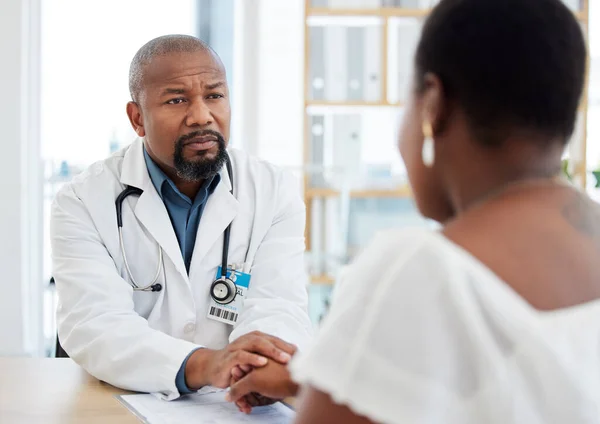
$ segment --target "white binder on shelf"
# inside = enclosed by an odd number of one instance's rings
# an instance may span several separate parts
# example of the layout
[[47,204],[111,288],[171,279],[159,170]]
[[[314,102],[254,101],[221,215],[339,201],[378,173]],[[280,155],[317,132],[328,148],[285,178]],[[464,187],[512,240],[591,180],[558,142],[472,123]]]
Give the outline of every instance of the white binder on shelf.
[[381,7],[382,7],[382,0],[362,0],[361,3],[361,7],[365,9],[375,9]]
[[382,28],[379,26],[373,26],[369,25],[364,28],[364,72],[363,74],[364,80],[363,84],[364,88],[364,100],[374,102],[381,100],[381,82],[383,69],[381,69],[382,61]]
[[[312,165],[324,167],[325,162],[325,144],[324,140],[325,128],[325,120],[323,115],[312,115],[310,121],[310,156]],[[316,172],[310,174],[311,187],[324,187],[326,184],[325,178],[323,172]]]
[[429,9],[434,7],[438,4],[440,0],[419,0],[419,7],[423,9]]
[[348,74],[347,63],[347,39],[346,28],[341,26],[328,26],[324,28],[324,50],[325,82],[325,99],[331,101],[342,101],[346,100],[348,96],[347,87]]
[[323,243],[324,233],[323,218],[324,214],[323,209],[323,198],[314,198],[311,203],[312,207],[310,212],[311,216],[311,235],[310,258],[310,272],[314,275],[321,275],[325,272],[324,255],[325,253]]
[[581,11],[582,7],[581,6],[581,1],[579,0],[562,0],[564,4],[572,10],[577,12]]
[[350,3],[354,0],[328,0],[328,6],[331,8],[347,8],[349,7],[349,3]]
[[363,0],[345,0],[344,2],[343,0],[344,6],[342,7],[346,8],[351,9],[361,9],[363,6]]
[[395,0],[395,7],[413,9],[428,9],[434,7],[440,0]]
[[311,99],[316,100],[325,100],[325,86],[326,82],[325,69],[325,62],[324,39],[325,28],[320,26],[313,26],[306,29],[310,31],[309,38],[310,46],[309,69],[309,76],[310,84],[309,91]]
[[396,6],[399,7],[404,8],[415,9],[419,7],[419,2],[422,0],[396,0]]
[[393,53],[397,55],[397,88],[400,102],[406,102],[409,91],[413,82],[414,64],[414,56],[420,36],[422,25],[421,21],[415,20],[401,20],[397,27],[397,39],[398,45],[396,51]]
[[364,70],[365,34],[365,27],[347,27],[347,43],[348,47],[347,54],[347,62],[348,76],[346,89],[348,94],[347,99],[358,101],[364,99],[364,81],[365,83]]
[[330,197],[325,199],[324,200],[324,214],[325,250],[327,252],[324,265],[325,267],[325,273],[331,275],[335,274],[340,265],[343,254],[341,246],[341,238],[342,234],[340,225],[339,200],[337,197]]
[[338,174],[339,170],[335,169],[335,164],[334,160],[335,156],[334,145],[334,118],[335,114],[328,113],[323,115],[324,128],[323,143],[323,159],[322,163],[323,169],[323,186],[331,188],[335,188],[338,183]]
[[362,117],[358,114],[349,114],[345,115],[333,115],[333,141],[332,145],[333,149],[333,163],[335,168],[344,169],[344,174],[352,184],[360,177],[361,165],[362,123]]

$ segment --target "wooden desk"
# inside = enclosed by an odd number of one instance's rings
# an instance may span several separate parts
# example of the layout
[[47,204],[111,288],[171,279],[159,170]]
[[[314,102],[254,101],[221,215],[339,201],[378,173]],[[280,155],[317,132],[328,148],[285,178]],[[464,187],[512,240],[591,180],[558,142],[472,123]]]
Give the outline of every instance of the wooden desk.
[[60,423],[80,423],[97,424],[101,423],[122,424],[139,423],[139,420],[115,399],[114,395],[127,393],[92,377],[70,359],[0,358],[0,424],[24,423],[30,424],[39,423],[49,424]]

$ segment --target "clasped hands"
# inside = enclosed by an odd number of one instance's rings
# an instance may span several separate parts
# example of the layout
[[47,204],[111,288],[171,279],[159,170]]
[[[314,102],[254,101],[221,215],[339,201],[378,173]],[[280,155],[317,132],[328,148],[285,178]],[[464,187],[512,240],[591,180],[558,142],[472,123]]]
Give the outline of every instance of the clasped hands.
[[185,370],[186,385],[193,389],[198,389],[204,386],[209,385],[220,388],[231,387],[226,399],[235,403],[242,412],[250,413],[253,407],[267,405],[296,394],[298,387],[291,379],[287,368],[287,364],[296,352],[296,347],[276,337],[259,332],[253,332],[239,338],[221,350],[199,349],[193,353],[187,363]]

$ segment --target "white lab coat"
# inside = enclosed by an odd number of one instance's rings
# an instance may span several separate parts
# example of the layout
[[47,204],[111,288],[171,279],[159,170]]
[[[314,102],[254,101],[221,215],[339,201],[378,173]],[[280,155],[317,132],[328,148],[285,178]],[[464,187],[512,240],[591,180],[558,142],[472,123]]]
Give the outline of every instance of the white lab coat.
[[[277,336],[303,348],[310,342],[312,328],[307,312],[307,277],[303,260],[304,245],[305,207],[293,178],[282,170],[230,148],[236,197],[230,193],[231,184],[225,168],[221,171],[221,181],[207,201],[199,226],[188,277],[178,242],[167,211],[149,176],[143,156],[143,141],[138,139],[130,146],[91,167],[76,177],[59,192],[52,206],[51,229],[53,268],[59,299],[57,315],[59,339],[64,348],[74,360],[94,376],[113,385],[129,390],[162,393],[167,400],[179,397],[174,379],[185,357],[197,346],[219,349],[240,336],[256,330]],[[251,280],[243,310],[235,327],[208,319],[209,290],[221,261],[224,229],[232,222],[228,263],[240,264],[246,262],[250,268]],[[114,200],[126,185],[142,188],[141,197],[129,196],[123,203],[123,231],[127,257],[133,276],[140,285],[147,285],[153,278],[158,260],[157,242],[164,250],[164,270],[158,281],[164,288],[159,292],[133,292],[120,251]]]

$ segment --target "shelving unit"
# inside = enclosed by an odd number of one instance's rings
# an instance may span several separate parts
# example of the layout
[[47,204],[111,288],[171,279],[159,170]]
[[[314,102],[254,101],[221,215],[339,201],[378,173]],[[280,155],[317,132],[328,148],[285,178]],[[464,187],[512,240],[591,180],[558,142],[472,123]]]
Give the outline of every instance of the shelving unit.
[[[312,253],[317,244],[324,255],[327,250],[326,231],[316,232],[315,227],[325,228],[326,224],[316,221],[326,214],[327,202],[347,202],[412,199],[411,191],[405,181],[395,181],[394,176],[383,186],[355,186],[352,181],[344,186],[326,175],[327,166],[341,166],[336,161],[335,147],[344,146],[344,155],[346,149],[355,155],[340,167],[346,167],[355,178],[358,174],[357,165],[364,165],[356,157],[361,151],[361,142],[367,139],[356,132],[348,135],[346,144],[332,136],[336,128],[336,119],[340,121],[339,128],[351,127],[366,114],[374,114],[385,110],[400,114],[405,100],[398,93],[408,85],[408,76],[412,67],[412,53],[398,47],[402,34],[406,35],[408,44],[416,44],[422,23],[438,1],[434,0],[305,0],[304,28],[305,32],[305,88],[304,163],[307,168],[322,165],[325,173],[317,178],[314,172],[304,174],[304,194],[307,207],[307,250]],[[577,130],[569,150],[574,180],[582,186],[586,185],[586,168],[585,157],[588,95],[586,90],[579,112],[580,116]],[[589,0],[564,0],[581,23],[587,37],[588,32]],[[311,280],[314,285],[326,285],[335,283],[335,274],[323,269],[313,270]],[[316,64],[320,57],[328,58],[339,54],[342,59]],[[324,140],[327,136],[334,141],[329,154]],[[369,57],[351,58],[357,49]],[[370,69],[351,69],[353,63]],[[341,216],[333,220],[337,223],[348,219]],[[382,123],[389,121],[389,115],[381,118]],[[338,69],[328,73],[327,65]],[[344,43],[352,44],[358,41],[351,50]],[[389,7],[390,4],[399,4],[407,7]],[[315,152],[319,153],[321,162],[317,161]],[[339,79],[345,79],[341,86]],[[400,122],[395,122],[396,130]],[[314,40],[320,36],[320,42]],[[320,66],[324,69],[316,70]]]
[[[366,111],[387,110],[400,111],[404,102],[387,94],[390,89],[390,58],[388,54],[391,21],[397,19],[408,19],[420,21],[430,13],[430,7],[423,8],[405,7],[367,7],[356,0],[345,1],[341,0],[316,1],[305,0],[305,131],[304,162],[307,167],[315,165],[313,153],[313,139],[310,128],[314,126],[313,117],[320,116],[333,122],[341,116],[363,116]],[[377,50],[375,71],[377,79],[371,88],[371,92],[361,96],[314,96],[311,87],[311,55],[315,46],[311,42],[311,29],[337,27],[332,38],[339,37],[346,39],[347,35],[340,35],[342,31],[353,28],[355,35],[363,29],[369,27],[370,35],[364,30],[362,36],[376,42],[367,46],[365,40],[363,49]],[[307,207],[307,248],[312,253],[317,244],[323,246],[323,256],[328,256],[326,240],[315,238],[327,238],[326,234],[315,235],[315,215],[327,215],[331,201],[338,204],[349,201],[376,202],[382,199],[394,200],[411,199],[411,192],[405,181],[392,181],[380,186],[356,186],[352,184],[344,189],[343,184],[315,184],[314,174],[307,173],[304,178],[305,200]],[[335,276],[326,269],[316,269],[310,279],[314,285],[327,285],[335,283]],[[378,1],[367,1],[369,5],[383,3]],[[367,85],[366,79],[362,79],[358,84]],[[335,219],[336,223],[345,219],[341,216]],[[416,0],[421,3],[432,3],[427,0]],[[343,227],[338,233],[343,232]]]
[[371,16],[387,18],[392,17],[404,17],[423,18],[429,15],[431,8],[423,9],[385,7],[369,9],[347,8],[337,8],[311,7],[309,6],[307,10],[307,16]]
[[[349,194],[351,198],[410,198],[412,194],[410,189],[407,185],[393,189],[378,189],[356,190],[352,190]],[[340,196],[340,192],[338,190],[325,188],[310,188],[305,191],[305,196],[308,198],[323,198]]]
[[305,102],[307,107],[334,107],[338,106],[359,107],[400,107],[403,105],[398,102],[392,103],[385,101],[315,101],[309,100]]

